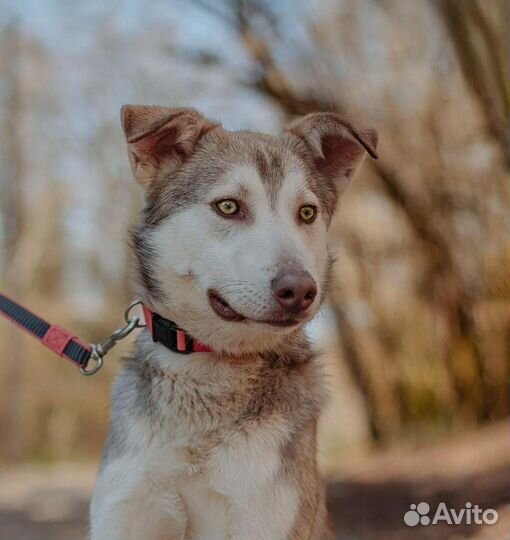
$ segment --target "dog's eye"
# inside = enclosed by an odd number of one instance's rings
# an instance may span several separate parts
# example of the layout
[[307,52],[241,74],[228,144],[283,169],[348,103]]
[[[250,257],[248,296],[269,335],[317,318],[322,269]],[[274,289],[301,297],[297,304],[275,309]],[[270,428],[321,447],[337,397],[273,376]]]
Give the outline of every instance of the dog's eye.
[[238,213],[240,209],[239,205],[236,201],[229,199],[225,199],[215,203],[216,208],[220,214],[227,216],[232,216]]
[[302,221],[306,223],[311,223],[315,220],[317,213],[317,209],[315,206],[309,205],[303,205],[299,210],[299,216]]

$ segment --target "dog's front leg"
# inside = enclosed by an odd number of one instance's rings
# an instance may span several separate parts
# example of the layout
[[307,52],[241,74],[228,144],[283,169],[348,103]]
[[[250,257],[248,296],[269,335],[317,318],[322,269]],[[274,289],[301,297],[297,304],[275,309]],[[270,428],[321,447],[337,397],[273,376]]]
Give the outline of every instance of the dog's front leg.
[[[102,471],[98,479],[91,505],[91,540],[184,540],[187,527],[187,516],[182,499],[175,490],[167,486],[163,489],[156,489],[153,481],[147,475],[140,475],[137,479],[132,467],[123,468],[122,464],[113,462]],[[118,473],[124,469],[123,474]]]
[[171,515],[151,512],[136,507],[136,503],[129,502],[114,507],[106,505],[98,515],[93,515],[91,522],[91,540],[138,540],[142,539],[153,540],[184,540],[186,532],[186,520],[172,517]]

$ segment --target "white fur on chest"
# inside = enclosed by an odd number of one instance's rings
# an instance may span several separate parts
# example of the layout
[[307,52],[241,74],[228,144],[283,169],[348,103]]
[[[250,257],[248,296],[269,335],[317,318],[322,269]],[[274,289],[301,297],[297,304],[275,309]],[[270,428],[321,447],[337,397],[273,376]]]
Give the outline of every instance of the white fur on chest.
[[265,425],[248,433],[240,432],[213,448],[206,459],[197,464],[191,451],[179,442],[161,444],[155,438],[143,453],[126,455],[111,461],[102,472],[99,478],[92,506],[92,540],[138,540],[142,539],[175,540],[246,540],[285,539],[293,525],[298,507],[297,492],[281,478],[280,446],[286,434],[272,425]]

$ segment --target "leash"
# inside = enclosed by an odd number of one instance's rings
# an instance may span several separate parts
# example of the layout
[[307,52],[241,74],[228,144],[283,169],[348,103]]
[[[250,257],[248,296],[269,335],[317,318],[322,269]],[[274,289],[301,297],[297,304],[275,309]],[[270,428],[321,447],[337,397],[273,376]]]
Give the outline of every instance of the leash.
[[[58,355],[68,360],[79,368],[81,374],[88,376],[93,375],[101,369],[104,363],[104,357],[118,342],[125,338],[136,329],[147,328],[151,334],[154,342],[160,343],[168,349],[180,354],[189,354],[193,352],[213,352],[210,348],[192,337],[173,322],[153,312],[139,300],[132,302],[126,309],[124,313],[125,325],[112,332],[105,340],[98,344],[88,344],[77,338],[74,334],[59,326],[51,324],[4,294],[0,292],[0,314],[8,320],[29,334]],[[142,307],[146,324],[141,323],[139,317],[130,315],[133,308],[139,305]],[[95,362],[92,368],[88,367],[91,361]]]

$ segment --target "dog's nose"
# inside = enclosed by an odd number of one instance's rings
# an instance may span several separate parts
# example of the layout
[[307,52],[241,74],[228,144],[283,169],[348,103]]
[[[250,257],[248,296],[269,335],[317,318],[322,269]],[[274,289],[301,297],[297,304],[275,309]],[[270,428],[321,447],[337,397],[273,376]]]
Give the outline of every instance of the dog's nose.
[[285,311],[292,313],[297,313],[306,310],[313,302],[317,294],[317,287],[315,281],[308,272],[299,270],[282,271],[273,281],[272,286],[273,293],[276,300]]

